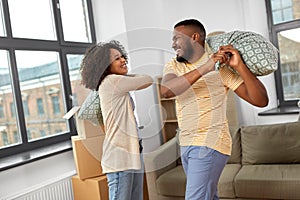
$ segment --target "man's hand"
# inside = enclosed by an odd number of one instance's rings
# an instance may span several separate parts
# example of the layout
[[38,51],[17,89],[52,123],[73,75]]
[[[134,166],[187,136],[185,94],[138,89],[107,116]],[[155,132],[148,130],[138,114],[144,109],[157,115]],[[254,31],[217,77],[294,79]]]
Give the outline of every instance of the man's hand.
[[225,60],[223,59],[221,63],[222,63],[226,64],[230,66],[236,70],[239,71],[239,68],[245,65],[238,51],[231,45],[227,45],[225,46],[221,46],[219,50],[219,53],[222,53],[226,55],[226,59]]
[[236,70],[244,81],[244,83],[238,87],[235,91],[237,95],[253,105],[260,107],[264,107],[269,104],[268,103],[268,97],[267,92],[264,86],[256,76],[251,72],[243,61],[238,51],[231,45],[228,45],[220,47],[219,52],[221,53],[230,54],[229,58],[223,63],[230,66]]

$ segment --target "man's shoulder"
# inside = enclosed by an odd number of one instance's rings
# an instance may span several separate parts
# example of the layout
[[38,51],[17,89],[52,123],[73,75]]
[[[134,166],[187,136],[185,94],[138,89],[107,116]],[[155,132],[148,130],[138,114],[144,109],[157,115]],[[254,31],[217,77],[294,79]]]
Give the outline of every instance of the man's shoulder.
[[171,58],[166,64],[175,64],[179,63],[176,59],[175,57]]

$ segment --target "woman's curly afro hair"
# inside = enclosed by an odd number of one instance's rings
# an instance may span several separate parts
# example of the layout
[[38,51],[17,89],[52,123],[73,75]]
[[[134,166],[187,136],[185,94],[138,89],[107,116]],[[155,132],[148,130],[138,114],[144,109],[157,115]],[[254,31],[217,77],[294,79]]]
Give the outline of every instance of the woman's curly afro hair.
[[82,84],[87,88],[91,89],[92,90],[98,90],[99,86],[104,78],[108,75],[110,74],[109,65],[110,67],[110,49],[115,49],[119,51],[124,58],[125,58],[126,62],[128,61],[128,57],[127,52],[126,52],[124,47],[121,45],[119,41],[113,40],[112,41],[106,42],[101,42],[97,44],[93,45],[89,48],[87,50],[82,60],[80,68],[81,80],[81,84]]

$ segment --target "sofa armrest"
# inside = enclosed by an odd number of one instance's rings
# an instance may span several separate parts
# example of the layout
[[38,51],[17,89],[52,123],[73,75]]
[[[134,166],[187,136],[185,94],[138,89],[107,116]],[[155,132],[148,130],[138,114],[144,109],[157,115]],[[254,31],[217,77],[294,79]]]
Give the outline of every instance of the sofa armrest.
[[176,161],[179,157],[177,140],[176,137],[172,138],[172,139],[158,147],[157,149],[151,152],[147,153],[144,154],[144,156],[145,168],[146,172],[151,172],[163,169],[164,168],[175,163],[176,166]]
[[146,175],[148,191],[149,193],[149,199],[152,200],[159,200],[159,195],[157,191],[156,185],[156,181],[159,176],[165,172],[177,166],[177,160],[179,157],[179,150],[176,137],[175,137],[170,140],[159,147],[154,151],[144,154],[144,159]]

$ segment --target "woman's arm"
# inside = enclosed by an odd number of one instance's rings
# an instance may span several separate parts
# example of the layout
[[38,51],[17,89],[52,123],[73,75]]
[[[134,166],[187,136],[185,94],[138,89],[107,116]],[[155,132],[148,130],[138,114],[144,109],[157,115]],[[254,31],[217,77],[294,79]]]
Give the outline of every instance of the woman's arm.
[[152,86],[153,81],[152,77],[147,75],[130,74],[128,75],[122,76],[118,76],[116,81],[115,82],[115,83],[117,87],[120,92],[127,92],[131,91],[140,90],[149,87],[151,84]]

